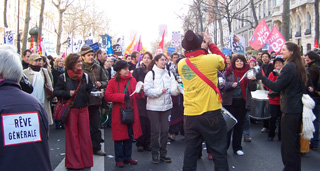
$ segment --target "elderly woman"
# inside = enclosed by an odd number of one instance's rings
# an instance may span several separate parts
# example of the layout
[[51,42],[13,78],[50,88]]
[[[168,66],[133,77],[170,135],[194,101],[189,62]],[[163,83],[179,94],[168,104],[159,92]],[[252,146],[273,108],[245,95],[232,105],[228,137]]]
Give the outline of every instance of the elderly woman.
[[92,144],[90,136],[89,115],[88,111],[89,99],[88,95],[91,91],[93,86],[87,75],[83,72],[82,67],[82,61],[79,55],[75,53],[70,53],[66,58],[65,63],[66,69],[66,73],[59,76],[58,80],[54,94],[60,99],[68,100],[74,96],[74,102],[67,119],[65,123],[66,151],[65,167],[72,169],[81,169],[91,167],[93,166],[93,157]]
[[37,98],[44,107],[48,115],[48,121],[49,125],[53,124],[52,114],[50,105],[50,101],[48,99],[49,95],[46,91],[45,88],[45,84],[47,84],[53,91],[53,88],[51,80],[47,69],[42,68],[41,65],[42,58],[39,54],[33,53],[29,58],[29,66],[27,69],[23,70],[23,72],[29,80],[33,87],[34,88],[32,93],[30,94]]
[[[22,92],[18,83],[22,75],[22,65],[16,50],[4,49],[2,44],[0,47],[0,111],[0,130],[1,134],[0,143],[0,170],[52,170],[49,153],[48,136],[48,130],[49,130],[46,111],[37,99],[30,95],[24,92]],[[32,128],[32,138],[26,136],[22,137],[18,140],[17,138],[9,138],[11,133],[17,132],[15,133],[31,130]],[[21,127],[14,124],[14,120],[20,120],[18,119],[28,121],[26,125],[21,123]],[[24,162],[22,166],[20,162]]]
[[243,126],[245,119],[247,109],[250,107],[250,103],[251,95],[250,90],[256,90],[256,82],[248,80],[246,77],[244,79],[240,80],[244,75],[250,68],[246,61],[245,56],[238,54],[234,54],[232,57],[231,65],[226,68],[226,72],[224,74],[226,81],[225,87],[224,87],[222,96],[223,100],[223,104],[226,109],[236,118],[238,122],[233,129],[228,132],[228,147],[230,144],[232,134],[232,145],[234,153],[240,156],[244,155],[244,152],[242,150],[241,142],[243,131]]

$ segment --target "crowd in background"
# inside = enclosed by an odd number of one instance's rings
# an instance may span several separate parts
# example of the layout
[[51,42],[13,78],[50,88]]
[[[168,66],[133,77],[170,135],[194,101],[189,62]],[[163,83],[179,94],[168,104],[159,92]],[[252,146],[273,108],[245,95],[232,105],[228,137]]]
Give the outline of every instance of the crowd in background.
[[[103,156],[107,154],[101,150],[101,145],[104,141],[101,134],[100,128],[110,127],[112,131],[112,139],[114,143],[116,167],[124,167],[126,163],[134,165],[138,162],[132,158],[132,142],[136,140],[137,152],[150,151],[152,163],[156,164],[162,162],[170,163],[171,159],[167,154],[167,141],[175,141],[177,134],[184,136],[185,132],[183,119],[185,111],[183,89],[183,79],[178,69],[179,63],[185,56],[174,52],[170,57],[162,53],[154,56],[149,52],[142,53],[135,51],[121,59],[113,55],[109,56],[103,48],[93,52],[90,46],[84,45],[79,54],[71,53],[66,58],[47,56],[41,56],[29,50],[22,52],[22,79],[19,79],[22,90],[30,94],[38,100],[42,107],[36,110],[42,111],[41,116],[47,118],[46,126],[55,124],[56,129],[65,129],[66,135],[66,154],[65,167],[72,169],[81,169],[93,166],[93,154]],[[262,121],[250,118],[251,104],[251,92],[260,89],[268,91],[270,118],[263,120],[263,127],[261,131],[267,133],[266,138],[272,142],[275,136],[282,141],[282,155],[285,166],[299,168],[300,158],[292,149],[300,148],[301,140],[301,154],[306,154],[311,149],[317,151],[319,140],[320,86],[320,67],[319,50],[311,51],[301,57],[299,47],[292,43],[288,43],[278,56],[273,52],[259,51],[257,55],[250,55],[246,57],[240,54],[234,54],[225,57],[225,66],[223,70],[219,71],[217,77],[221,78],[219,85],[223,101],[223,105],[238,121],[234,128],[227,133],[227,149],[231,143],[234,154],[241,156],[245,154],[242,145],[242,141],[249,142],[253,141],[250,135],[250,125]],[[297,96],[303,93],[308,93],[317,104],[313,111],[316,117],[314,124],[316,130],[312,139],[306,142],[297,135],[301,129],[301,114],[294,115],[302,112],[302,107]],[[74,105],[71,109],[67,121],[63,123],[52,120],[53,109],[59,98],[67,100],[74,97]],[[122,108],[133,108],[134,120],[133,124],[122,124],[120,113]],[[241,79],[249,70],[253,70],[255,66],[260,66],[262,71],[261,75],[257,74],[256,79]],[[5,71],[0,68],[0,86],[2,86]],[[141,81],[144,85],[140,92],[135,92],[136,86]],[[212,160],[215,152],[208,148],[208,158]],[[294,79],[293,83],[284,81],[285,76]],[[209,47],[212,53],[224,56],[220,51],[212,51]],[[101,92],[100,96],[93,96],[91,92]],[[301,89],[300,82],[305,83],[305,90]],[[303,64],[303,69],[299,64],[300,60]],[[296,134],[291,134],[293,128]],[[257,81],[262,80],[263,85]],[[280,96],[287,98],[281,100]],[[301,75],[302,80],[297,79]]]

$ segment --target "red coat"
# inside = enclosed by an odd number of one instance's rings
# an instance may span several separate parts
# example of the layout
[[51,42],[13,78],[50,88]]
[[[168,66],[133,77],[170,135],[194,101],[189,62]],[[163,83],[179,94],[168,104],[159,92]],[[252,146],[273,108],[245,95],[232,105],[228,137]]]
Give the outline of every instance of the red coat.
[[[126,107],[124,98],[125,94],[123,94],[123,92],[128,81],[130,78],[130,83],[128,87],[128,91],[130,96],[134,91],[136,86],[136,80],[132,76],[130,72],[128,77],[121,77],[121,78],[120,82],[118,82],[113,78],[109,81],[105,94],[105,100],[108,102],[113,102],[112,117],[112,140],[117,141],[129,139],[128,132],[127,124],[123,124],[121,123],[120,112],[120,108],[124,108]],[[143,94],[137,94],[137,93],[130,97],[131,104],[131,108],[134,108],[134,121],[135,121],[132,125],[134,138],[136,139],[142,135],[141,126],[139,118],[139,116],[137,104],[137,99],[143,97]]]
[[[268,96],[269,100],[269,104],[276,105],[280,105],[280,96],[278,96],[273,98],[269,97]],[[278,76],[274,75],[273,72],[270,72],[269,76],[268,77],[271,81],[275,82],[277,80]],[[269,89],[269,93],[273,92],[271,91],[273,90]]]

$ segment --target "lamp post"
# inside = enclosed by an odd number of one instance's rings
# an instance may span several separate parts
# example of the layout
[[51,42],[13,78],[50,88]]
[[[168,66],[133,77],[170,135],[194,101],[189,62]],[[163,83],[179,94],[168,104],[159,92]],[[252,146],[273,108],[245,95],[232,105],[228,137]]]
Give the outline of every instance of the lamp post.
[[17,53],[20,54],[20,33],[19,26],[19,22],[20,14],[19,16],[20,10],[20,0],[18,0],[18,14],[17,23],[18,21],[17,26]]

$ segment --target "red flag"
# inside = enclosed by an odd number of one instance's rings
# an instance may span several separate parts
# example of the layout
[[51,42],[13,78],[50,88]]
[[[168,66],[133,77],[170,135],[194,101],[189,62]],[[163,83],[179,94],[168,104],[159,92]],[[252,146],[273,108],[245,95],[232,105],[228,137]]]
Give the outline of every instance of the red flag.
[[318,40],[316,40],[314,44],[314,48],[319,48]]
[[255,29],[252,36],[249,41],[249,44],[253,49],[258,50],[262,48],[265,44],[268,37],[270,33],[269,29],[265,21],[265,19],[262,19]]
[[165,33],[165,29],[162,36],[162,39],[159,44],[158,47],[158,49],[163,49],[164,39]]
[[282,47],[285,43],[286,41],[276,26],[274,26],[267,40],[267,43],[269,47],[268,50],[269,53],[273,51],[277,52],[276,53],[281,51]]
[[41,37],[39,34],[38,39],[38,48],[37,52],[41,57],[42,53],[42,48],[41,41]]
[[160,42],[156,51],[156,54],[162,53],[163,51],[164,38],[165,34],[165,29],[162,36],[162,40]]
[[31,36],[30,48],[29,48],[33,53],[33,36]]

